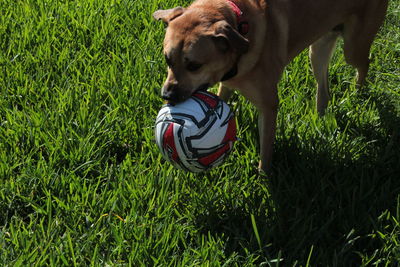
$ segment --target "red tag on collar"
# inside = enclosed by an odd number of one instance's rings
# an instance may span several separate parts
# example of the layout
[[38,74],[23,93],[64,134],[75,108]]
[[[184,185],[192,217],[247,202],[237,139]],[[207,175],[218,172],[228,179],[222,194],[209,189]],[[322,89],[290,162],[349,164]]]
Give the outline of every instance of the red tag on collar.
[[243,14],[239,7],[231,0],[228,0],[228,1],[230,4],[233,10],[236,15],[237,19],[237,21],[240,21],[241,19],[242,14]]
[[244,35],[248,33],[249,29],[249,25],[247,21],[242,21],[242,16],[243,12],[241,10],[232,0],[228,0],[229,4],[231,5],[232,9],[236,16],[238,25],[238,31],[242,34]]

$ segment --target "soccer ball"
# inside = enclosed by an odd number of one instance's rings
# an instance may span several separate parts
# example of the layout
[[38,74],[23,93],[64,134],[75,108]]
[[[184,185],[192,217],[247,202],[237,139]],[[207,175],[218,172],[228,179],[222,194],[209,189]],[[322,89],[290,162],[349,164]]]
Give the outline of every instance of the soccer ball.
[[231,151],[236,137],[236,121],[228,105],[216,95],[205,91],[198,91],[192,95],[189,99],[181,103],[175,105],[167,104],[162,107],[157,116],[155,128],[155,139],[164,159],[170,162],[175,166],[186,171],[197,172],[201,172],[206,171],[223,163]]

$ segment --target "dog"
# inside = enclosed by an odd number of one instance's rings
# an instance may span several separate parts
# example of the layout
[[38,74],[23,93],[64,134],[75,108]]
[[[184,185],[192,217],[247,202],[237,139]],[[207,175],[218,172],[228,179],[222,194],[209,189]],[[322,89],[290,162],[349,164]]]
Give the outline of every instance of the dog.
[[237,90],[256,106],[259,113],[260,158],[259,169],[263,171],[270,170],[276,127],[276,119],[279,105],[277,86],[286,65],[308,46],[312,69],[317,82],[316,107],[319,114],[323,115],[330,98],[328,83],[328,66],[339,35],[344,39],[344,54],[347,63],[355,67],[357,71],[357,85],[361,86],[365,81],[369,65],[369,51],[374,38],[384,20],[389,0],[302,0],[196,0],[188,8],[178,7],[166,10],[156,10],[152,16],[157,20],[162,20],[167,26],[163,46],[164,55],[168,68],[168,74],[161,91],[162,98],[174,104],[185,100],[198,90],[204,90],[220,82],[218,94],[226,102],[232,94],[233,90]]

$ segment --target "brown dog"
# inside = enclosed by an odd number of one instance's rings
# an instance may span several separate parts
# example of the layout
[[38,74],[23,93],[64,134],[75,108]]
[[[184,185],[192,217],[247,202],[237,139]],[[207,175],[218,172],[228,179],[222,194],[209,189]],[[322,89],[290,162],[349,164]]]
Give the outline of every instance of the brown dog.
[[154,18],[162,20],[168,25],[164,42],[164,53],[168,67],[168,76],[162,89],[163,98],[172,102],[179,102],[188,98],[197,90],[204,90],[220,81],[219,96],[226,101],[234,89],[238,90],[255,105],[260,113],[259,124],[261,156],[259,169],[268,170],[270,166],[275,133],[278,106],[277,85],[285,66],[310,44],[310,57],[314,74],[318,83],[317,98],[317,110],[322,115],[329,101],[329,95],[327,70],[338,36],[342,36],[344,40],[344,50],[346,61],[358,70],[357,84],[362,85],[366,77],[369,63],[369,50],[374,37],[383,21],[389,0],[302,0],[197,0],[187,8],[179,7],[167,10],[158,10],[153,14]]

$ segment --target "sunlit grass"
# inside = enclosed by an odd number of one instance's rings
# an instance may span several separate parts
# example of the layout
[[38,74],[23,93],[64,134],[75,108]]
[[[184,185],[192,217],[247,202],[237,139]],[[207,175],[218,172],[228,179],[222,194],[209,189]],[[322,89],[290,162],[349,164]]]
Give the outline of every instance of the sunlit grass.
[[330,80],[333,97],[326,116],[319,118],[315,110],[315,86],[306,52],[297,57],[287,68],[280,84],[280,106],[272,175],[265,179],[257,175],[258,151],[257,113],[252,105],[240,95],[235,95],[229,103],[237,115],[239,139],[233,153],[224,165],[206,174],[197,175],[185,173],[164,162],[153,140],[153,127],[156,114],[162,103],[158,92],[165,76],[165,64],[161,53],[164,26],[150,18],[153,11],[178,5],[188,5],[188,1],[6,1],[0,3],[0,260],[5,266],[72,266],[76,265],[185,266],[324,266],[393,265],[400,260],[399,243],[400,143],[400,13],[400,0],[391,1],[386,21],[373,46],[371,66],[367,87],[358,91],[354,85],[354,70],[345,63],[340,42],[330,69]]

